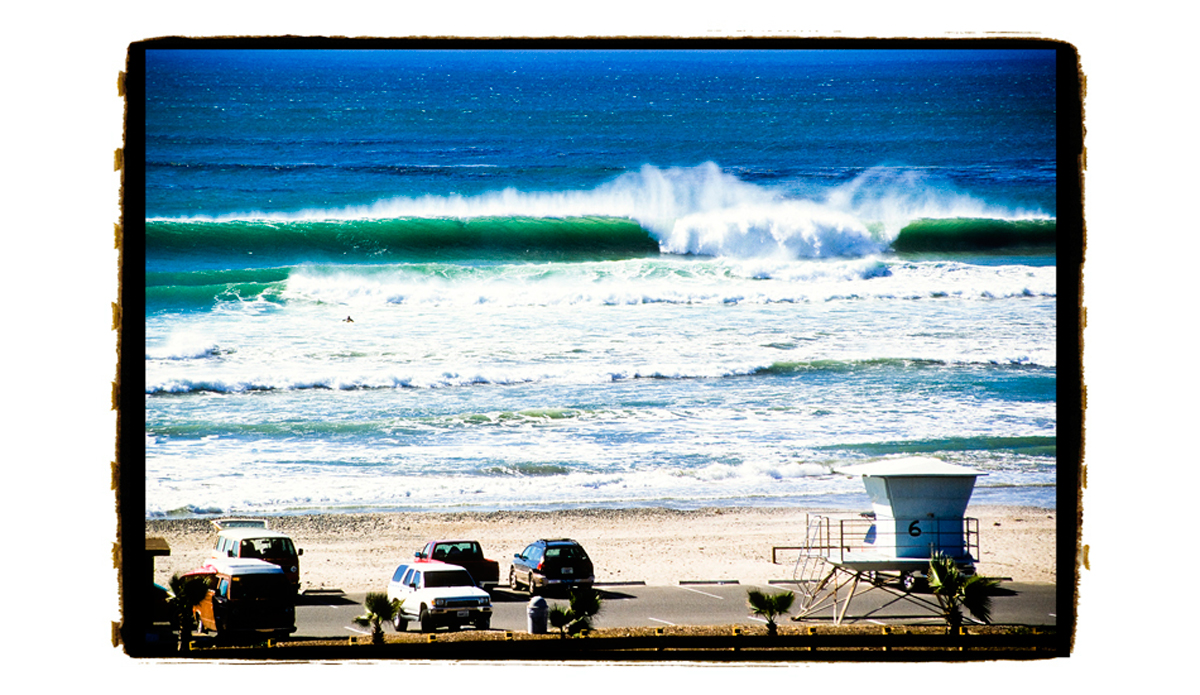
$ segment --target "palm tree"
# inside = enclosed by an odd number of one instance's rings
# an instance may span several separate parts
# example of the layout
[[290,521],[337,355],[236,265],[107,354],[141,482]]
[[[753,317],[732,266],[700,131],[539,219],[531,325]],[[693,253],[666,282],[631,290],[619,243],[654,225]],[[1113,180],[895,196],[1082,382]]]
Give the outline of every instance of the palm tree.
[[173,596],[170,601],[178,631],[180,636],[179,651],[185,651],[191,640],[192,630],[194,622],[194,609],[207,595],[208,587],[204,580],[194,577],[185,578],[176,573],[171,578],[169,583]]
[[383,625],[384,621],[392,622],[400,608],[402,601],[398,599],[390,601],[385,593],[372,592],[367,594],[363,604],[366,613],[353,619],[356,624],[363,626],[370,626],[372,630],[372,644],[379,645],[384,644]]
[[940,553],[936,553],[931,560],[928,581],[931,590],[937,598],[944,617],[951,631],[956,633],[964,621],[963,608],[967,609],[976,619],[985,624],[990,622],[991,600],[994,588],[1000,583],[999,579],[989,578],[974,574],[967,575],[962,572],[952,558]]
[[585,630],[589,630],[593,628],[596,616],[602,611],[602,600],[599,592],[590,587],[572,587],[569,596],[569,607],[555,605],[550,608],[548,616],[550,625],[558,629],[561,637],[565,638],[567,634],[575,635]]
[[558,629],[562,638],[566,638],[566,628],[574,619],[574,615],[570,609],[559,604],[555,604],[549,609],[548,618],[550,625]]
[[602,611],[602,600],[598,591],[591,587],[576,587],[571,590],[569,597],[570,612],[574,618],[570,626],[570,632],[575,635],[583,630],[589,630],[593,628],[596,616]]
[[748,603],[754,614],[766,618],[768,635],[774,637],[777,633],[776,617],[789,613],[795,598],[794,592],[789,591],[769,595],[762,591],[751,588],[748,592]]

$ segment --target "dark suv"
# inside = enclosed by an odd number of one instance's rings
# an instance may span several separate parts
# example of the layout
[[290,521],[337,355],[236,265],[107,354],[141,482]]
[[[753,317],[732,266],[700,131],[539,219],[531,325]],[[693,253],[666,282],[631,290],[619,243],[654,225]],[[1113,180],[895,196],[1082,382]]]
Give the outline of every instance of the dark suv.
[[517,591],[523,584],[532,596],[548,588],[566,588],[574,586],[591,587],[595,580],[593,564],[583,547],[572,539],[543,540],[532,542],[520,553],[514,555],[509,577],[509,586]]

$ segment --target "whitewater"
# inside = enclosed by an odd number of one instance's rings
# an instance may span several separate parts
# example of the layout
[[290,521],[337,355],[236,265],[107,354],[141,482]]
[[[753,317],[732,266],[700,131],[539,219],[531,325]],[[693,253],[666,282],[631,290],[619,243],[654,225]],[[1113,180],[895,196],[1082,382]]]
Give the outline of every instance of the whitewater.
[[145,257],[145,512],[147,516],[373,511],[739,506],[864,507],[861,482],[837,473],[842,466],[895,456],[928,455],[983,470],[975,502],[1056,506],[1058,279],[1052,69],[1042,51],[832,55],[803,53],[603,54],[417,53],[165,51],[148,56]]
[[651,235],[663,253],[746,258],[781,257],[790,259],[871,255],[887,251],[905,227],[918,220],[985,220],[1007,222],[1054,219],[1041,210],[1010,210],[987,204],[913,169],[876,167],[814,200],[787,196],[777,191],[745,182],[711,162],[689,168],[644,166],[588,191],[523,191],[512,188],[473,196],[454,195],[388,199],[368,205],[326,210],[302,210],[291,212],[246,212],[171,218],[150,218],[148,222],[219,222],[253,221],[278,224],[308,222],[414,220],[502,220],[625,219],[633,221]]

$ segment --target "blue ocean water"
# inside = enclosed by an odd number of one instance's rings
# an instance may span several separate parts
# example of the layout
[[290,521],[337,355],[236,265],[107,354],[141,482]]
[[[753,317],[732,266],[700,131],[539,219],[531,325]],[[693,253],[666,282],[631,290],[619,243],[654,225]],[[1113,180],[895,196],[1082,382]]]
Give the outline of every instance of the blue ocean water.
[[146,515],[657,506],[866,506],[860,482],[834,472],[846,464],[919,453],[981,469],[975,502],[1054,507],[1056,479],[1056,75],[1054,50],[149,50],[145,51]]

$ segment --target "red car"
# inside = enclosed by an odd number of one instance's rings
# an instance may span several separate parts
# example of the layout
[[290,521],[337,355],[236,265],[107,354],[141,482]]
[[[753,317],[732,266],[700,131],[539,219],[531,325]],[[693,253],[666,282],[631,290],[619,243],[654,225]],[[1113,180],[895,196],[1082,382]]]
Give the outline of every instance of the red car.
[[496,586],[499,582],[499,565],[497,561],[485,558],[480,544],[473,540],[436,540],[428,543],[413,555],[419,560],[434,560],[463,567],[470,573],[477,586],[484,588]]

